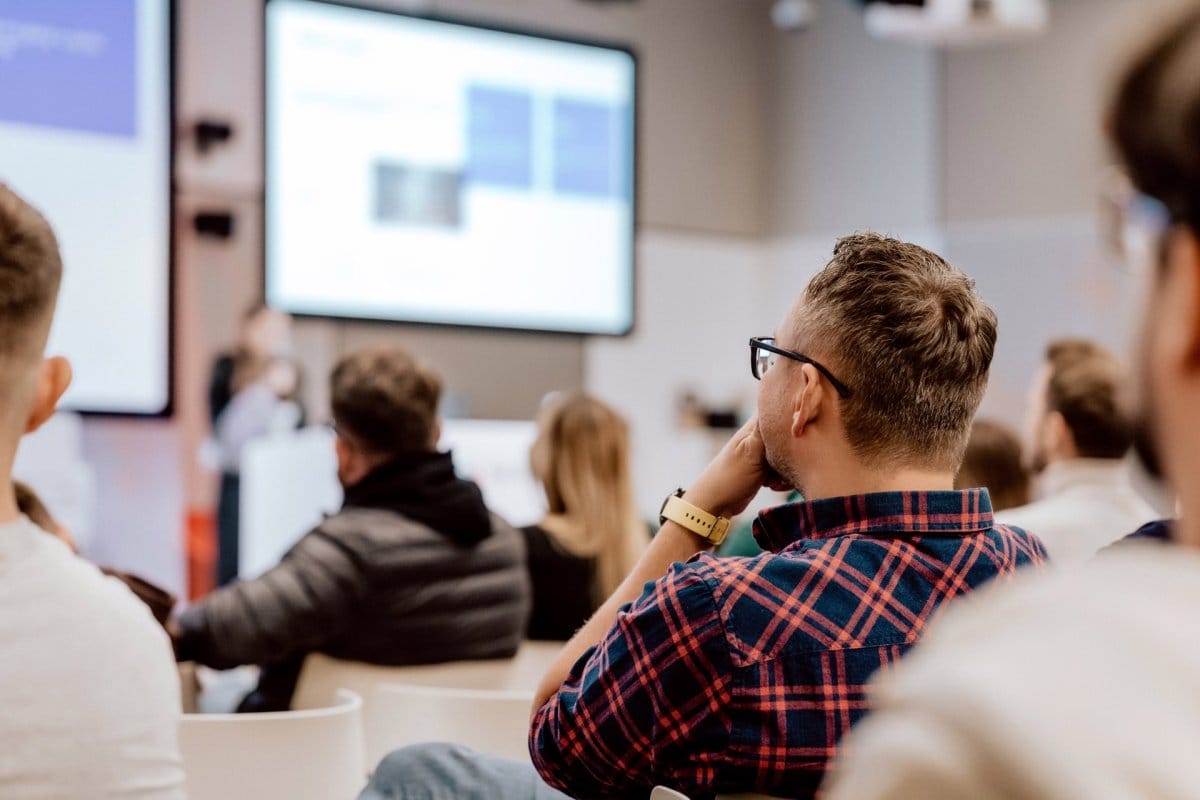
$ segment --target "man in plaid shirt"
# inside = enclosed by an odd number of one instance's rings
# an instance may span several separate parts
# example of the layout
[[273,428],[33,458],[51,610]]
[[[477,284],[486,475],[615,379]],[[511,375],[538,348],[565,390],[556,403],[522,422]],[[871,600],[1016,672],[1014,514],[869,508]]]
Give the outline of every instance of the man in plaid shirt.
[[[751,340],[751,371],[761,380],[757,412],[690,488],[664,505],[664,524],[632,574],[566,647],[539,687],[529,742],[534,765],[546,783],[574,798],[647,797],[654,784],[666,784],[697,798],[721,792],[756,791],[793,798],[813,795],[843,735],[868,711],[867,682],[916,643],[942,603],[1046,557],[1039,540],[1018,529],[994,526],[987,490],[951,490],[986,382],[996,335],[997,320],[966,276],[926,249],[872,233],[840,239],[828,266],[813,279],[773,338]],[[797,489],[809,500],[763,511],[754,532],[767,553],[751,559],[709,556],[712,529],[744,510],[762,486]],[[473,758],[471,775],[442,763],[438,774],[455,773],[455,797],[516,796],[511,776],[482,788],[491,772]],[[412,755],[384,762],[379,773],[397,776]],[[521,784],[522,796],[560,797],[543,786]]]

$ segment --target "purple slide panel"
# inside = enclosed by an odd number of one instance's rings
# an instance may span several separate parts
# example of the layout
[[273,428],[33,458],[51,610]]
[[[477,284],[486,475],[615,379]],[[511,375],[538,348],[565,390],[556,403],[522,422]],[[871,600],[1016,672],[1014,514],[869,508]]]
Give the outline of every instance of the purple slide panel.
[[0,0],[0,122],[18,123],[131,138],[137,136],[137,33],[136,0]]
[[530,189],[533,179],[533,99],[529,93],[521,90],[477,85],[471,85],[467,91],[467,132],[468,154],[467,177],[471,182],[514,189]]
[[569,98],[557,98],[554,102],[554,188],[559,193],[628,200],[632,193],[629,165],[631,132],[628,123],[630,116],[626,107]]

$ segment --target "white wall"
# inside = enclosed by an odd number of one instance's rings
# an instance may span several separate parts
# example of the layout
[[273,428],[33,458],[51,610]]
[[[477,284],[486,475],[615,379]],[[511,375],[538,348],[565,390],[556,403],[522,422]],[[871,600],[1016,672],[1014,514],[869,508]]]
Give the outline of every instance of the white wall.
[[1057,337],[1074,336],[1094,339],[1122,355],[1129,353],[1140,303],[1136,278],[1115,264],[1099,247],[1095,219],[1088,216],[1074,216],[959,223],[945,227],[945,256],[976,279],[980,293],[995,309],[1001,322],[989,389],[980,413],[1019,426],[1024,423],[1024,409],[1032,377],[1042,363],[1046,344]]
[[778,238],[817,232],[923,227],[937,221],[940,192],[938,89],[940,76],[936,51],[871,39],[863,28],[861,8],[840,0],[820,3],[820,18],[812,28],[795,34],[774,32],[769,40],[774,63],[770,139],[772,150],[771,235]]
[[1156,24],[1163,13],[1189,0],[1052,0],[1050,32],[1046,36],[1011,46],[947,52],[942,58],[945,219],[951,222],[1005,218],[1058,217],[1093,213],[1105,166],[1111,162],[1103,130],[1110,83],[1147,26]]

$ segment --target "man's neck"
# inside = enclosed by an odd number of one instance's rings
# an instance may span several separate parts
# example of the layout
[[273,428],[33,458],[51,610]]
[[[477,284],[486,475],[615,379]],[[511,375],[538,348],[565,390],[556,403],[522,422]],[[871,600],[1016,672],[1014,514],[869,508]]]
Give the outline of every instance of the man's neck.
[[903,468],[884,471],[862,471],[842,476],[825,476],[809,481],[805,487],[805,498],[809,500],[877,493],[902,491],[909,492],[947,491],[954,490],[954,474],[950,472]]
[[13,522],[19,517],[20,513],[13,488],[11,476],[11,469],[1,469],[0,474],[0,526]]

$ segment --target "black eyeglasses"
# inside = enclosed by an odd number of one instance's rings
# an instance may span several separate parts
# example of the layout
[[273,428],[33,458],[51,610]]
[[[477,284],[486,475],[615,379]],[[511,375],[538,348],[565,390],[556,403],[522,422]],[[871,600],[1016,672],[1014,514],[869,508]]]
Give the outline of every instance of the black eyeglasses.
[[1164,243],[1170,229],[1177,223],[1178,219],[1163,202],[1138,191],[1125,173],[1113,170],[1107,180],[1102,196],[1103,239],[1114,264],[1131,273],[1143,275],[1152,275],[1162,259]]
[[751,359],[751,370],[754,377],[760,380],[775,361],[777,356],[782,356],[798,362],[810,364],[827,379],[837,392],[841,398],[845,399],[851,396],[851,390],[834,376],[828,369],[818,362],[811,358],[798,353],[774,346],[774,337],[756,337],[749,340]]

